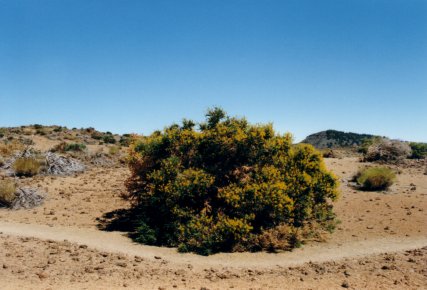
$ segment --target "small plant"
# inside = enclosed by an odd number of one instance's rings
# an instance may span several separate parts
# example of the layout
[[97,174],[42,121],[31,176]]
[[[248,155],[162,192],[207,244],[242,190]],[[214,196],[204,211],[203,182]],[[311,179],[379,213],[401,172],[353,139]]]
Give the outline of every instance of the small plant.
[[45,129],[43,128],[39,129],[37,129],[36,132],[37,135],[45,136],[47,134]]
[[60,126],[58,126],[54,128],[53,131],[54,132],[58,133],[59,132],[63,131],[63,128]]
[[131,141],[132,138],[130,134],[125,134],[121,136],[119,142],[121,146],[128,147],[130,145]]
[[65,145],[64,150],[65,152],[70,151],[81,152],[85,150],[86,149],[86,145],[81,143],[70,143]]
[[376,191],[385,190],[389,188],[394,182],[396,177],[395,173],[390,169],[386,167],[369,167],[360,170],[356,175],[355,178],[357,182],[361,187],[362,189],[370,191]]
[[85,150],[86,149],[86,145],[81,143],[71,143],[61,142],[52,149],[53,152],[66,152],[70,151],[77,152],[81,152]]
[[40,162],[35,158],[31,157],[25,158],[27,157],[22,157],[24,158],[20,158],[16,159],[12,166],[17,176],[23,176],[30,177],[38,174],[40,170],[41,166]]
[[120,147],[118,146],[112,146],[110,147],[109,148],[109,155],[117,155],[120,151]]
[[103,136],[103,135],[99,132],[96,131],[92,133],[91,136],[93,139],[97,140],[101,140]]
[[116,141],[113,135],[107,134],[103,136],[102,139],[104,143],[109,144],[115,144],[116,142]]
[[13,201],[16,197],[15,193],[16,191],[16,186],[14,182],[10,180],[0,180],[0,204],[5,206],[9,206]]

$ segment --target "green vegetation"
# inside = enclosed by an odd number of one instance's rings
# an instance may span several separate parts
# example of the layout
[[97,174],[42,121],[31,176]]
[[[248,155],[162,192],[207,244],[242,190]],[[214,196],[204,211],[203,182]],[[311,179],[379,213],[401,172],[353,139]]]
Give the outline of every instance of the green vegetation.
[[337,179],[325,167],[321,155],[310,145],[292,146],[292,136],[276,134],[271,125],[251,125],[244,119],[228,117],[221,109],[216,108],[208,111],[205,122],[199,125],[199,130],[194,129],[195,123],[186,119],[181,126],[176,124],[135,141],[131,146],[128,161],[132,176],[126,181],[130,197],[134,202],[138,227],[134,237],[139,242],[156,245],[177,246],[180,251],[191,251],[206,255],[220,251],[267,250],[288,249],[300,245],[306,233],[312,237],[331,229],[334,219],[331,202],[337,198]]
[[16,187],[15,183],[11,180],[0,180],[0,205],[4,205],[7,206],[11,204],[16,197],[15,193],[16,191]]
[[44,136],[47,135],[46,129],[42,128],[41,129],[37,129],[36,132],[37,136],[38,135]]
[[101,140],[103,136],[103,134],[99,132],[93,132],[91,135],[92,138],[96,140]]
[[427,143],[421,143],[411,142],[410,145],[412,152],[410,157],[414,159],[422,159],[427,157]]
[[370,191],[374,191],[385,190],[389,188],[393,184],[396,177],[395,173],[390,169],[386,167],[369,167],[361,170],[357,173],[355,178],[362,189]]
[[116,142],[116,141],[113,135],[107,134],[105,134],[102,138],[103,142],[107,144],[115,144]]
[[69,143],[64,146],[64,150],[65,152],[68,151],[81,152],[85,150],[86,149],[86,145],[81,143]]
[[71,143],[61,142],[52,149],[53,152],[66,152],[70,151],[77,152],[82,152],[86,149],[86,145],[82,143]]
[[119,144],[124,147],[128,147],[130,144],[132,140],[132,136],[129,134],[125,134],[120,137]]
[[61,132],[67,129],[65,128],[67,127],[56,126],[53,130],[53,132],[58,132],[56,133]]
[[22,157],[24,158],[20,158],[16,159],[12,166],[17,176],[23,176],[30,177],[38,174],[40,170],[41,166],[41,163],[36,159],[31,157],[29,158]]

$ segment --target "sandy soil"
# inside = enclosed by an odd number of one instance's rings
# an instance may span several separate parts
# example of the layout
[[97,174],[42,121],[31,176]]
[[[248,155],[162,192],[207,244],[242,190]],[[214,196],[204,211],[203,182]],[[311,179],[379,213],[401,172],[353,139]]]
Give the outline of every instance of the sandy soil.
[[337,229],[324,243],[312,243],[290,252],[274,254],[262,253],[244,253],[222,254],[205,257],[189,254],[178,254],[175,249],[151,247],[133,244],[123,233],[100,231],[97,226],[104,213],[128,207],[127,203],[119,197],[125,191],[123,183],[128,174],[127,168],[92,168],[79,176],[61,177],[40,176],[30,179],[22,179],[21,183],[42,188],[49,194],[44,206],[35,209],[14,211],[0,209],[0,273],[1,289],[114,289],[122,287],[141,289],[222,289],[226,288],[245,289],[333,289],[337,288],[406,289],[427,289],[427,177],[422,166],[400,168],[397,183],[387,192],[361,192],[350,187],[348,181],[361,165],[356,158],[326,159],[327,166],[341,179],[341,197],[334,207],[340,222]]

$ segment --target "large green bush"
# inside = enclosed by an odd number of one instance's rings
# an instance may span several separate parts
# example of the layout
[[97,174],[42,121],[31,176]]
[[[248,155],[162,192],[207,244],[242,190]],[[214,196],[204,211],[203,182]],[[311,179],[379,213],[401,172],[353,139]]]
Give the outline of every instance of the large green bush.
[[131,175],[127,182],[129,197],[133,199],[138,213],[137,241],[157,245],[178,246],[180,251],[192,251],[202,254],[209,254],[221,251],[280,249],[298,245],[297,239],[306,228],[317,229],[312,235],[329,228],[334,219],[330,201],[337,199],[337,182],[335,177],[325,169],[321,155],[310,145],[293,146],[290,134],[280,135],[275,133],[271,125],[251,125],[244,119],[228,117],[221,109],[216,108],[208,111],[206,120],[196,131],[194,122],[185,119],[182,125],[174,125],[133,142],[130,148],[129,163]]

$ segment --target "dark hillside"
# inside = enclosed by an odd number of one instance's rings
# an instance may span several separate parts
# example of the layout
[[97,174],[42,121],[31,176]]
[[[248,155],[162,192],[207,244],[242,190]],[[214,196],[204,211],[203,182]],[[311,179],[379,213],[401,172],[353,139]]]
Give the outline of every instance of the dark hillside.
[[305,143],[310,144],[317,148],[321,149],[326,148],[332,148],[353,147],[360,146],[364,140],[369,139],[376,136],[368,134],[362,134],[332,130],[327,130],[310,135],[304,139],[301,143]]

